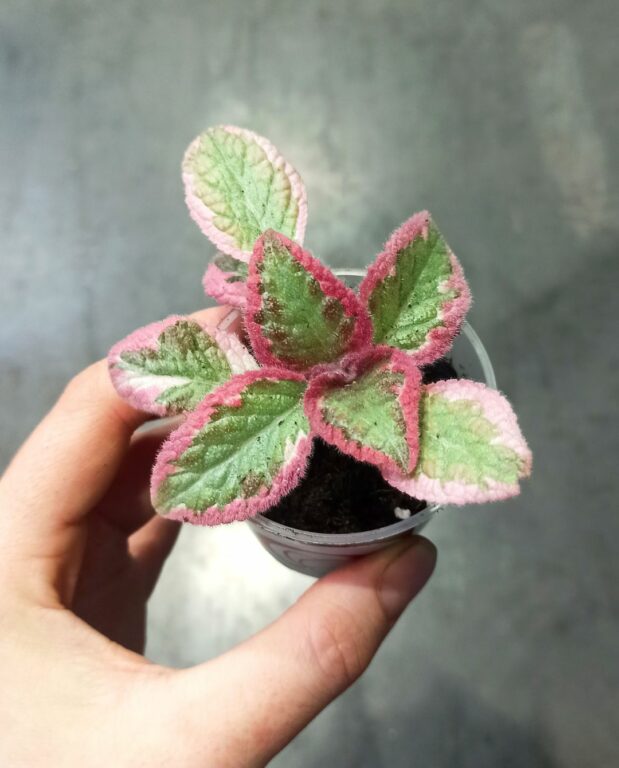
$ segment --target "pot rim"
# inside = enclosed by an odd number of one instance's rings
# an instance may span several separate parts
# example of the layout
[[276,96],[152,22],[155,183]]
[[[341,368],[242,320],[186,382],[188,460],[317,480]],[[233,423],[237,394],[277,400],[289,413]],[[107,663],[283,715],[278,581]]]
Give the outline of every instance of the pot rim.
[[442,509],[441,505],[436,504],[427,507],[404,520],[379,528],[353,533],[322,533],[297,529],[273,521],[261,514],[247,520],[250,525],[254,526],[263,533],[279,540],[297,543],[320,545],[326,545],[330,547],[343,547],[377,543],[395,538],[408,531],[419,527],[429,520],[432,516]]
[[[426,522],[435,514],[442,509],[443,505],[433,504],[407,518],[383,527],[355,533],[322,533],[298,529],[275,522],[261,514],[247,520],[249,524],[274,538],[291,542],[337,547],[370,544],[391,539],[418,527]],[[493,389],[497,389],[496,377],[490,358],[480,338],[470,324],[465,320],[462,325],[461,331],[473,348],[481,365],[486,384]],[[338,276],[364,277],[367,271],[363,269],[353,269],[340,268],[331,270]]]

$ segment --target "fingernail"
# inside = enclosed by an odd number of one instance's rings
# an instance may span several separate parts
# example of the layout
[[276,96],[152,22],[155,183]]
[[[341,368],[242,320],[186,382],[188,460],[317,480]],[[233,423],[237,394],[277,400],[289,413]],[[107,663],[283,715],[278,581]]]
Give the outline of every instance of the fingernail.
[[227,330],[241,315],[238,309],[232,309],[229,313],[225,315],[219,323],[217,327],[221,330]]
[[436,549],[432,543],[425,538],[415,536],[411,544],[392,561],[385,570],[378,590],[379,598],[388,617],[395,620],[402,612],[415,595],[419,593],[430,577],[434,569],[437,556]]

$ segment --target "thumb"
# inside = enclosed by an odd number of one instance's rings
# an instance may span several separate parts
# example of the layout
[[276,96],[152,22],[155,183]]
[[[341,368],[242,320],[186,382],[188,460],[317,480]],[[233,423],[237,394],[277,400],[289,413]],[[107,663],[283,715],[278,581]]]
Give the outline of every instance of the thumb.
[[[428,540],[415,536],[396,546],[359,560],[325,577],[312,586],[294,605],[269,627],[225,655],[197,667],[177,673],[174,684],[180,687],[170,699],[176,709],[182,701],[183,712],[196,712],[195,732],[186,735],[195,743],[198,733],[213,748],[214,738],[232,766],[262,766],[278,752],[328,704],[356,680],[367,667],[385,637],[403,610],[429,579],[436,563],[436,549]],[[217,713],[213,733],[207,725],[211,708]]]

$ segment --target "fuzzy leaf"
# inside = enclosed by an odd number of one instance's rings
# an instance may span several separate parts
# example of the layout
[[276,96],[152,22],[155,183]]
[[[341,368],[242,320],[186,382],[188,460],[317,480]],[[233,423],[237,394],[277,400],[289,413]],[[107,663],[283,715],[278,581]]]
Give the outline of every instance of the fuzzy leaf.
[[192,409],[211,391],[234,375],[257,367],[252,357],[235,335],[207,325],[202,325],[190,318],[172,316],[161,322],[154,323],[137,330],[112,348],[108,357],[111,378],[119,394],[135,408],[161,416],[176,414]]
[[418,448],[418,407],[422,374],[406,354],[386,347],[379,347],[368,352],[350,356],[342,361],[342,370],[324,372],[312,379],[305,397],[305,409],[314,433],[356,459],[375,464],[382,470],[409,473],[416,464]]
[[246,326],[256,357],[262,364],[281,365],[296,370],[307,370],[317,365],[338,360],[343,354],[363,348],[369,343],[371,331],[370,319],[355,293],[338,280],[331,271],[298,245],[279,233],[267,231],[256,243],[249,268]]
[[187,149],[183,162],[183,175],[187,204],[191,215],[201,229],[221,251],[244,261],[249,261],[254,242],[266,229],[273,228],[300,242],[303,240],[307,216],[306,192],[300,176],[268,140],[250,131],[232,126],[220,126],[209,129],[194,140]]
[[154,507],[162,514],[173,519],[200,524],[211,525],[244,519],[267,509],[298,484],[305,471],[311,444],[308,423],[303,411],[302,400],[306,385],[301,376],[281,369],[266,368],[235,377],[207,397],[163,445],[153,471],[151,489]]
[[218,252],[213,259],[213,263],[221,270],[231,275],[231,280],[240,282],[242,281],[246,281],[248,276],[248,264],[221,252]]
[[203,278],[203,286],[206,294],[221,303],[245,309],[247,297],[247,288],[246,284],[247,276],[247,264],[228,255],[219,253],[208,266]]
[[448,351],[470,305],[470,293],[459,263],[426,211],[415,215],[395,231],[374,263],[370,268],[360,287],[361,299],[368,308],[373,322],[375,343],[388,345],[402,349],[413,355],[418,365],[425,365],[439,358]]
[[519,479],[530,475],[532,458],[513,411],[507,400],[498,392],[480,383],[466,380],[449,380],[427,385],[423,389],[420,407],[420,442],[418,463],[412,475],[408,477],[390,473],[385,475],[388,482],[409,495],[433,502],[459,504],[503,499],[519,493]]

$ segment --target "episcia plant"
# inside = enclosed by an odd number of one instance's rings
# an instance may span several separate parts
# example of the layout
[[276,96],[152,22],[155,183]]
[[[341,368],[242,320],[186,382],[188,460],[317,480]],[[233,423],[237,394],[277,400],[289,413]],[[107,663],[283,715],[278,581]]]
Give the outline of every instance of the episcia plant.
[[152,502],[158,513],[176,520],[211,525],[245,519],[272,507],[302,481],[316,437],[358,460],[375,465],[388,483],[408,495],[430,502],[458,504],[502,499],[519,493],[519,480],[530,473],[531,455],[509,404],[500,393],[478,382],[456,379],[423,385],[421,368],[446,355],[470,305],[470,293],[460,265],[427,212],[415,214],[392,234],[355,293],[302,246],[307,214],[306,192],[299,175],[266,139],[244,129],[226,126],[208,129],[189,146],[182,163],[189,213],[220,251],[205,273],[204,284],[207,294],[241,309],[248,348],[233,332],[176,315],[138,330],[113,347],[108,357],[111,376],[118,393],[137,408],[159,416],[184,414],[184,420],[163,444],[152,472]]

